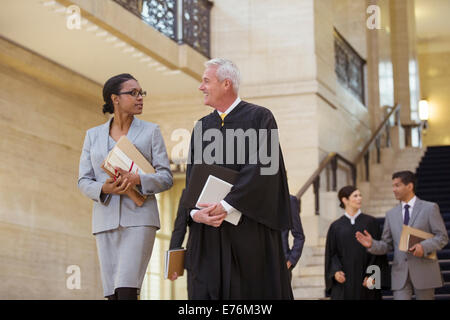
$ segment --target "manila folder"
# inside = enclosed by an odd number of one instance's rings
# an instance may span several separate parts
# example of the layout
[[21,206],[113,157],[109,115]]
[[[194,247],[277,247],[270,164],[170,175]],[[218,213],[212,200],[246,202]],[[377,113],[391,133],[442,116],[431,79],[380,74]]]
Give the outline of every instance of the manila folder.
[[[409,250],[415,243],[434,237],[434,235],[430,233],[420,230],[403,224],[403,227],[400,239],[399,246],[399,251],[409,252]],[[434,251],[424,258],[436,260],[437,256],[436,252]]]

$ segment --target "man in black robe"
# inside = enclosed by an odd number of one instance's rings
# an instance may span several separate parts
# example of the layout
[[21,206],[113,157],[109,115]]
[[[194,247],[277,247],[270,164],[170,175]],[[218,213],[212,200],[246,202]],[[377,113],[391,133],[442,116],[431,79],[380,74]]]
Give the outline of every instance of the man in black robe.
[[[293,299],[284,256],[281,239],[281,231],[291,227],[289,194],[284,163],[278,139],[276,122],[270,110],[241,100],[238,96],[239,80],[239,71],[232,62],[224,59],[214,59],[206,63],[206,68],[199,88],[204,94],[205,104],[214,107],[214,111],[197,122],[192,135],[186,177],[186,186],[196,181],[190,181],[190,174],[194,165],[202,163],[219,165],[238,171],[239,175],[230,192],[220,203],[210,204],[203,208],[183,208],[181,200],[174,228],[170,248],[181,247],[187,224],[190,228],[184,267],[188,270],[188,299]],[[242,215],[236,226],[224,220],[227,215],[237,211]],[[249,134],[243,141],[238,141],[239,132]]]
[[[390,278],[388,262],[386,255],[380,256],[372,255],[359,243],[355,237],[356,232],[365,230],[369,230],[377,240],[381,237],[381,229],[376,219],[366,214],[360,213],[353,222],[345,215],[335,221],[330,225],[327,236],[325,258],[325,273],[326,293],[334,300],[374,300],[381,299],[381,293],[382,289],[387,290],[390,286]],[[380,271],[379,278],[380,283],[375,283],[376,288],[370,289],[363,285],[365,278],[372,276],[376,276],[372,269],[366,270],[370,266],[378,266]],[[340,271],[344,272],[345,282],[340,284],[335,278],[335,274]]]

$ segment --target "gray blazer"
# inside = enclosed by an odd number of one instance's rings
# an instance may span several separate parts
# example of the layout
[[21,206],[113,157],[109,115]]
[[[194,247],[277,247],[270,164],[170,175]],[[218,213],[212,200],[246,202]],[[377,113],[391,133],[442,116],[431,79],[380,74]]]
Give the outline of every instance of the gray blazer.
[[[438,261],[424,258],[419,258],[398,249],[403,224],[402,211],[402,207],[400,203],[399,205],[388,211],[386,215],[382,237],[379,241],[373,240],[372,246],[368,251],[373,254],[386,254],[394,249],[394,257],[392,266],[391,277],[392,290],[399,290],[403,288],[407,279],[409,269],[410,277],[414,287],[418,289],[425,289],[441,287],[443,285],[442,278]],[[424,249],[424,255],[427,255],[434,251],[442,249],[448,242],[448,235],[438,205],[434,203],[422,200],[417,198],[412,211],[409,226],[416,228],[435,235],[434,237],[421,242]]]
[[80,158],[78,186],[82,193],[93,200],[92,233],[96,233],[119,228],[119,222],[122,227],[139,226],[153,226],[160,228],[159,214],[155,194],[169,189],[174,183],[164,142],[158,125],[140,120],[135,117],[127,134],[128,138],[152,165],[157,173],[151,174],[140,174],[141,183],[140,190],[144,194],[149,196],[140,208],[127,196],[109,194],[101,195],[102,184],[110,177],[100,167],[108,153],[108,144],[110,124],[112,118],[104,124],[90,129],[86,132],[82,153]]

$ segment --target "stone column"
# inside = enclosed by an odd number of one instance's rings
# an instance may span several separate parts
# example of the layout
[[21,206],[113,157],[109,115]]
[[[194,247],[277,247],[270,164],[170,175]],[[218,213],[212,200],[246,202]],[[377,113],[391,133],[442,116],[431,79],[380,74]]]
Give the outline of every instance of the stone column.
[[[411,116],[411,112],[417,112],[417,106],[419,97],[418,86],[415,27],[414,6],[414,1],[402,0],[390,1],[391,42],[392,57],[394,81],[394,98],[396,102],[401,104],[400,118],[402,126],[405,126],[405,138],[406,146],[411,146],[411,130],[410,126],[412,122]],[[414,77],[416,81],[411,82],[409,77]],[[411,86],[412,82],[416,84]]]
[[[370,115],[370,127],[373,133],[383,119],[383,111],[380,105],[379,73],[379,63],[380,59],[379,54],[379,44],[378,29],[372,29],[366,28],[367,46],[367,98],[368,108]],[[378,5],[378,0],[366,0],[367,8],[371,5]]]
[[[317,66],[314,37],[315,29],[315,0],[286,0],[281,2],[277,0],[215,0],[211,15],[211,57],[223,57],[234,61],[240,69],[242,77],[240,95],[242,99],[269,108],[275,116],[279,129],[280,141],[288,174],[290,194],[296,194],[318,166],[319,162],[317,104]],[[318,225],[314,210],[314,195],[311,187],[302,198],[302,219],[308,243],[313,244],[318,240]]]

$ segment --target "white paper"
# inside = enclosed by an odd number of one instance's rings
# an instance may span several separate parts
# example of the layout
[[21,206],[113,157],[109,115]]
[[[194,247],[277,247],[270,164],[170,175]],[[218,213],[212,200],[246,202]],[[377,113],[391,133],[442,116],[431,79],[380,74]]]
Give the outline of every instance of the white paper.
[[[125,153],[117,147],[114,147],[108,155],[104,164],[104,167],[113,174],[116,175],[114,167],[120,168],[128,172],[133,161],[127,157]],[[146,174],[136,163],[133,164],[132,172],[136,174],[141,173]],[[136,186],[133,187],[139,194],[143,195]]]
[[168,259],[169,253],[167,250],[165,253],[165,263],[164,278],[167,279],[168,277]]
[[[196,204],[197,208],[199,203],[218,203],[223,200],[230,191],[233,185],[210,174],[205,184]],[[226,216],[225,221],[237,226],[241,216],[240,212],[236,210]]]
[[[132,162],[119,148],[114,148],[110,153],[105,163],[105,167],[110,171],[113,173],[115,172],[114,167],[118,167],[126,171],[129,171],[131,166]],[[136,174],[141,173],[145,174],[145,172],[135,163],[133,163],[133,165],[132,172]]]

